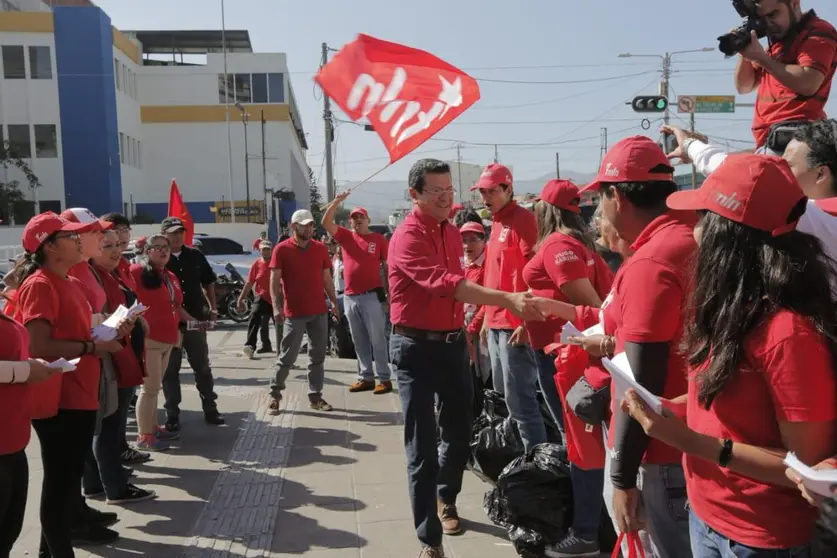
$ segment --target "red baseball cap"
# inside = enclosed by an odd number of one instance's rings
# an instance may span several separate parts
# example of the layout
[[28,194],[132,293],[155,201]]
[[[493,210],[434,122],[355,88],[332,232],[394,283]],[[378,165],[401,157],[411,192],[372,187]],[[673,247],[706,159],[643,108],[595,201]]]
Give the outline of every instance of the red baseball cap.
[[22,238],[22,246],[26,252],[31,253],[36,252],[46,239],[57,232],[61,231],[81,233],[86,232],[92,228],[91,224],[71,222],[53,212],[49,211],[37,215],[28,222],[23,231]]
[[70,208],[61,213],[61,217],[71,222],[94,225],[90,230],[99,231],[109,230],[113,228],[115,224],[112,222],[100,221],[89,209],[83,208]]
[[362,207],[356,207],[351,210],[351,211],[349,215],[350,218],[355,215],[359,214],[369,218],[369,215],[366,209]]
[[509,186],[513,186],[513,179],[511,171],[505,166],[501,164],[495,163],[487,165],[478,180],[471,189],[471,191],[479,189],[489,189],[504,184]]
[[467,232],[479,234],[484,236],[486,233],[484,226],[482,224],[472,221],[468,221],[461,226],[459,230],[463,234]]
[[[599,190],[604,183],[660,181],[672,181],[674,170],[662,149],[651,139],[645,136],[633,136],[619,141],[608,151],[603,160],[598,174],[595,180],[580,190],[580,193]],[[659,172],[660,165],[666,167],[665,172]]]
[[581,214],[579,188],[569,180],[553,179],[545,185],[537,199],[542,200],[556,207],[575,213]]
[[780,157],[754,154],[735,154],[729,156],[707,179],[699,189],[673,193],[667,198],[667,206],[673,209],[692,210],[708,210],[732,221],[778,236],[794,229],[801,214],[793,221],[789,221],[789,217],[800,202],[807,199],[803,193],[787,162]]

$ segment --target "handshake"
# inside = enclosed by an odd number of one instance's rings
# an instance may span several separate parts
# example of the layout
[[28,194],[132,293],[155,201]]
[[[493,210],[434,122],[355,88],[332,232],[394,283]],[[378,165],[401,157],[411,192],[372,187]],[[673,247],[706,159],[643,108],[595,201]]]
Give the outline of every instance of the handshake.
[[560,316],[562,309],[565,313],[567,309],[561,308],[561,305],[571,308],[573,316],[575,315],[574,308],[570,305],[546,298],[534,296],[529,292],[519,292],[517,293],[505,293],[505,302],[502,306],[524,321],[542,321],[554,316]]

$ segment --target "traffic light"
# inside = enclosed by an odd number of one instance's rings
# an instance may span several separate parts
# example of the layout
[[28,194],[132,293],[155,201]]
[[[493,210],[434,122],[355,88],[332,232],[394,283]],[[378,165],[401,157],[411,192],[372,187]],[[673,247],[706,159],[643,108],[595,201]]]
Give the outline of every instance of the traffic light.
[[642,113],[647,112],[657,113],[666,111],[668,104],[668,100],[662,96],[639,96],[634,98],[631,104],[634,111]]

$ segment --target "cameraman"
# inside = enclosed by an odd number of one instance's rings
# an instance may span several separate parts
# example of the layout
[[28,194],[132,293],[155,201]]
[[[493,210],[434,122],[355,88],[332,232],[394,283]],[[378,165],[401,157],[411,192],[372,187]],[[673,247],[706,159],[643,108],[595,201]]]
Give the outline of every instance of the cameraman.
[[[743,50],[735,72],[735,85],[739,94],[747,94],[758,88],[752,129],[759,149],[771,148],[769,138],[772,126],[782,123],[819,120],[827,117],[824,109],[828,99],[837,59],[837,32],[831,24],[817,17],[813,9],[803,14],[800,4],[801,0],[760,0],[755,2],[758,15],[764,19],[770,46],[765,50],[753,30],[750,44]],[[782,152],[782,146],[771,151]]]

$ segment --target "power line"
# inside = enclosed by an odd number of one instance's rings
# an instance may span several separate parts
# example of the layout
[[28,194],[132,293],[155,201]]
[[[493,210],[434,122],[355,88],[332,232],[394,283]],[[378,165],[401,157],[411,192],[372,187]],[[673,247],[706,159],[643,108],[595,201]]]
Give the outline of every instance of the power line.
[[511,80],[493,79],[489,78],[473,77],[477,82],[508,84],[531,85],[560,85],[590,83],[598,83],[610,81],[619,80],[651,74],[658,74],[659,70],[647,70],[647,71],[617,76],[610,76],[602,78],[596,78],[577,80],[543,81]]

